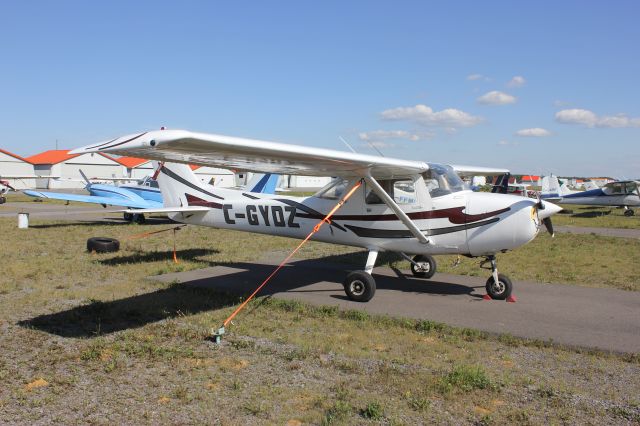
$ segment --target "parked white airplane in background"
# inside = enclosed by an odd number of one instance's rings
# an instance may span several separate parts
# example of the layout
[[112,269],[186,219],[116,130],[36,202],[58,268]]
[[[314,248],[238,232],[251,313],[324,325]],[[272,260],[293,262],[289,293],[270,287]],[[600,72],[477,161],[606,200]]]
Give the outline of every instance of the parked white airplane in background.
[[[472,257],[484,257],[491,265],[492,273],[486,284],[487,294],[496,299],[506,299],[512,291],[512,281],[497,270],[496,254],[514,249],[531,241],[537,234],[542,221],[552,233],[550,217],[561,209],[548,202],[508,195],[472,192],[463,183],[452,167],[418,161],[410,161],[270,142],[176,130],[161,130],[127,136],[73,150],[72,154],[95,152],[114,153],[183,164],[161,163],[157,179],[164,198],[165,208],[143,211],[148,213],[166,212],[175,221],[186,223],[304,239],[350,189],[354,189],[351,198],[314,236],[316,240],[365,248],[369,253],[364,270],[351,272],[344,281],[345,292],[351,300],[366,302],[374,296],[376,285],[371,273],[379,251],[398,252],[410,261],[413,274],[419,277],[431,277],[435,271],[434,254],[460,254]],[[313,196],[301,197],[244,193],[202,184],[188,167],[187,163],[267,173],[321,176],[336,176],[335,180]],[[494,175],[507,172],[493,169]],[[470,172],[469,168],[459,167],[461,171]]]
[[585,191],[571,191],[567,189],[565,185],[560,185],[558,178],[553,175],[543,178],[541,198],[563,204],[591,205],[596,206],[616,206],[625,208],[625,216],[634,216],[634,211],[631,207],[636,207],[640,206],[640,190],[636,181],[619,181],[608,183],[602,188],[589,189]]

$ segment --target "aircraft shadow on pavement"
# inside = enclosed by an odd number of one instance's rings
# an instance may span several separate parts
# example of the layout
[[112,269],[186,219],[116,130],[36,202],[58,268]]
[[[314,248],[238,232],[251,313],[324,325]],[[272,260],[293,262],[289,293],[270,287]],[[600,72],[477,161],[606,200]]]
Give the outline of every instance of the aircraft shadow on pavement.
[[[239,263],[226,265],[237,270],[225,274],[173,284],[156,291],[107,302],[97,301],[56,313],[42,315],[17,323],[21,326],[36,329],[64,337],[77,338],[89,338],[124,330],[138,328],[147,324],[178,316],[190,315],[218,309],[240,303],[239,295],[246,295],[256,288],[259,283],[273,271],[274,265]],[[339,291],[341,295],[332,295],[332,298],[346,299],[342,292],[342,282],[348,269],[345,265],[333,265],[312,260],[296,262],[283,268],[276,277],[258,296],[268,296],[281,292],[304,292],[322,294],[331,291]],[[378,290],[390,289],[394,291],[436,295],[467,295],[474,298],[481,297],[474,287],[431,280],[422,280],[411,277],[400,278],[375,274]],[[323,286],[319,289],[303,288],[324,281],[336,284]],[[363,306],[359,303],[352,302],[354,310]],[[327,304],[331,304],[331,299],[327,297]]]
[[[121,218],[106,218],[102,220],[84,220],[66,221],[63,223],[50,223],[30,224],[30,228],[38,229],[59,228],[74,226],[110,226],[129,225],[135,228],[136,224],[125,220]],[[144,225],[167,225],[176,224],[178,223],[166,218],[148,218]]]

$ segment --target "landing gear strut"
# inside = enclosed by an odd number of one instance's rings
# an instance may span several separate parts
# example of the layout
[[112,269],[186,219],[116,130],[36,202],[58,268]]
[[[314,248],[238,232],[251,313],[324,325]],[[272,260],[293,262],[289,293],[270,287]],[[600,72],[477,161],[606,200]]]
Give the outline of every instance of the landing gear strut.
[[513,285],[510,279],[505,275],[498,273],[497,264],[495,255],[486,256],[486,260],[481,263],[481,267],[484,267],[484,264],[490,263],[492,272],[492,276],[487,281],[485,286],[487,293],[492,299],[499,300],[506,300],[511,294],[513,289]]
[[367,302],[372,299],[375,294],[376,288],[375,280],[371,275],[372,270],[378,255],[378,251],[374,250],[370,250],[368,256],[366,265],[364,271],[353,271],[347,276],[343,283],[346,295],[351,300],[359,302]]

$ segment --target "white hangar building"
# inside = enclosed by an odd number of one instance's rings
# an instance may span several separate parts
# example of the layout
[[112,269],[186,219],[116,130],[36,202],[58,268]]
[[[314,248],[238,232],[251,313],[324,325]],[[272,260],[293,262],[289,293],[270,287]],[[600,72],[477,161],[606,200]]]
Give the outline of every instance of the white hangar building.
[[5,150],[0,149],[0,179],[8,181],[11,186],[16,189],[26,189],[35,188],[35,179],[34,165],[24,158]]
[[[202,182],[221,187],[232,187],[238,184],[236,176],[231,170],[203,166],[189,165],[195,174]],[[125,177],[137,179],[141,179],[147,176],[151,176],[155,173],[152,160],[144,159],[133,157],[120,157],[114,159],[124,167],[123,173]]]
[[79,171],[82,170],[89,179],[105,179],[126,177],[123,174],[123,166],[115,159],[107,155],[99,153],[93,153],[70,155],[68,150],[50,150],[25,158],[34,165],[35,174],[41,177],[36,180],[36,187],[40,189],[61,189],[84,188],[85,183]]

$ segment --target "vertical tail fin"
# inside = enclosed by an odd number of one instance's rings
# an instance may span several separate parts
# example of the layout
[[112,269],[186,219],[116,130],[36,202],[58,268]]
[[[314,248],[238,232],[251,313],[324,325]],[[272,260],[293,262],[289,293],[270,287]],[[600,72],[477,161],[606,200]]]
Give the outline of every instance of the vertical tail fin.
[[510,177],[510,173],[506,173],[497,177],[495,182],[493,186],[492,193],[497,193],[506,194],[508,193],[508,189]]
[[276,187],[279,179],[280,175],[268,173],[266,174],[254,174],[251,180],[247,184],[245,190],[251,192],[269,194],[275,194]]
[[193,196],[207,201],[211,201],[215,199],[224,199],[214,193],[215,187],[201,182],[190,167],[186,164],[170,163],[159,163],[155,176],[163,198],[164,207],[184,207],[189,205],[188,193],[190,198]]
[[544,176],[542,179],[541,194],[546,197],[551,197],[558,198],[562,195],[560,186],[558,178],[554,174],[549,176]]

